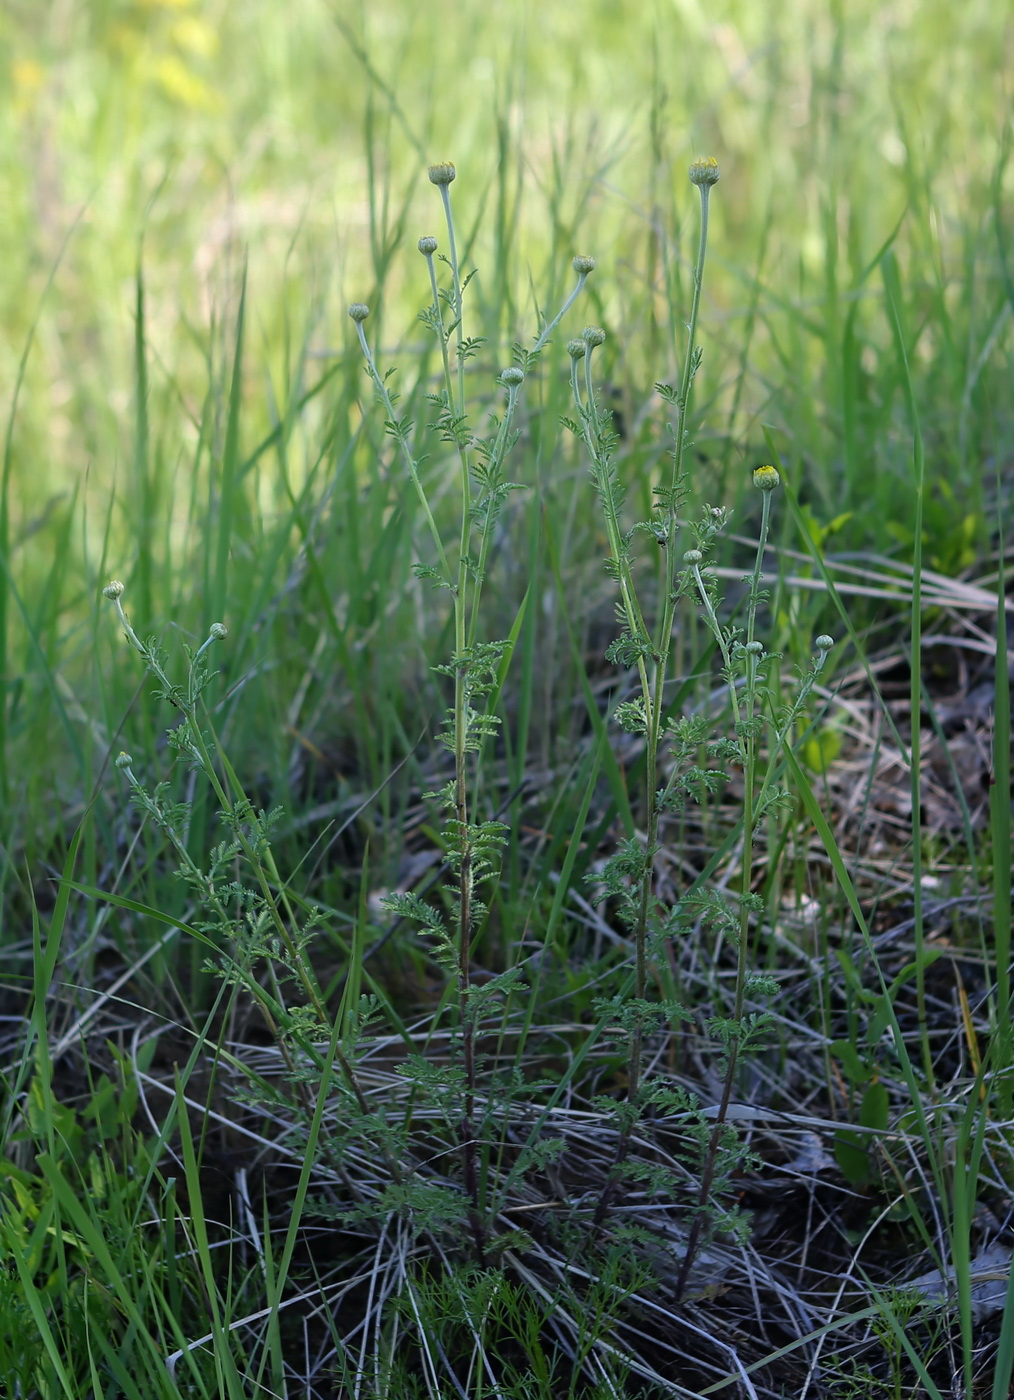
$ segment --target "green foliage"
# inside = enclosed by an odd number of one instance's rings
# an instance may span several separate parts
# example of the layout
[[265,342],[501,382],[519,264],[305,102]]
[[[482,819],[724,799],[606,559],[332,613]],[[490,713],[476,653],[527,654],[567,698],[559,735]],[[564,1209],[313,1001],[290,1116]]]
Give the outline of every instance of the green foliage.
[[[22,5],[0,22],[12,56],[0,99],[5,190],[0,361],[12,391],[0,489],[0,852],[8,1006],[0,1176],[0,1389],[28,1400],[319,1393],[600,1400],[700,1386],[784,1393],[1007,1393],[1014,1348],[1005,1318],[992,1379],[973,1318],[972,1240],[1009,1185],[1009,760],[1005,580],[998,567],[989,813],[967,814],[964,857],[921,823],[922,736],[883,708],[913,815],[897,849],[845,849],[837,774],[868,718],[856,690],[837,701],[838,674],[884,675],[878,628],[910,680],[906,714],[919,716],[944,631],[920,601],[925,564],[945,577],[978,569],[1009,490],[997,445],[1009,435],[1008,145],[997,143],[990,66],[1006,42],[995,5],[926,9],[899,27],[884,6],[693,15],[546,9],[535,29],[471,4],[392,43],[384,4],[351,20],[332,6],[115,6],[80,1],[50,15]],[[790,1269],[766,1292],[748,1207],[797,1186],[840,1245],[841,1293],[798,1268],[801,1304],[770,1320]],[[956,1328],[914,1333],[911,1295],[877,1292],[855,1265],[929,1253],[953,1282]],[[684,132],[729,150],[711,211],[722,255],[707,270],[681,179]],[[462,179],[440,186],[448,252],[403,253],[427,151],[453,139]],[[94,597],[114,559],[143,630],[118,647]],[[836,592],[885,551],[912,604],[899,622],[896,589]],[[227,1224],[203,1200],[219,1136],[233,1155]],[[764,423],[785,487],[772,498],[748,485]],[[795,1133],[811,1115],[835,1164],[807,1167]],[[360,294],[354,342],[321,268]],[[343,247],[316,212],[321,179],[335,184]],[[758,1304],[758,1351],[730,1324],[749,1292]],[[912,950],[891,941],[898,905],[911,898]],[[833,616],[857,664],[815,641]],[[562,352],[578,296],[597,322],[568,345]],[[708,1272],[722,1254],[748,1264],[736,1284]],[[432,103],[433,73],[453,74],[455,102]],[[956,922],[929,897],[942,882],[965,911]],[[552,138],[521,141],[532,103]],[[987,609],[960,664],[991,642]],[[229,170],[229,213],[215,211],[223,164]],[[667,52],[666,90],[646,61]],[[590,99],[599,135],[581,144]],[[933,982],[955,966],[950,1002]]]

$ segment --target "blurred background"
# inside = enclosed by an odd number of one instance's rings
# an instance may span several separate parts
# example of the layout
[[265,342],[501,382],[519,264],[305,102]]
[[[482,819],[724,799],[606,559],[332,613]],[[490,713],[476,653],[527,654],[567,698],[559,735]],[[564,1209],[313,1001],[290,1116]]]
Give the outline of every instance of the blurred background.
[[[863,270],[896,228],[905,275],[950,301],[989,297],[964,285],[997,277],[996,217],[1011,183],[1001,175],[1010,123],[1014,28],[1008,6],[987,0],[951,5],[942,0],[798,0],[777,7],[737,0],[562,4],[291,0],[7,0],[0,13],[0,382],[8,403],[29,334],[36,327],[15,428],[16,514],[23,529],[85,473],[99,503],[130,455],[135,270],[143,247],[154,392],[171,379],[182,394],[201,377],[196,331],[229,314],[244,259],[248,259],[254,353],[278,364],[284,334],[312,328],[314,350],[346,344],[345,302],[374,295],[378,269],[406,324],[426,296],[413,242],[437,222],[424,165],[453,158],[460,174],[454,197],[466,227],[477,226],[471,256],[488,282],[507,251],[523,309],[530,279],[544,286],[547,258],[558,243],[598,256],[597,292],[611,333],[643,324],[660,289],[661,240],[678,241],[694,210],[683,176],[693,155],[715,153],[724,179],[714,204],[707,358],[737,367],[746,318],[762,322],[737,404],[741,428],[805,365],[807,378],[777,417],[834,388],[833,349],[808,319],[836,303],[840,333],[852,301],[871,295]],[[946,329],[929,328],[920,355],[962,355],[965,382],[946,386],[958,401],[970,390],[966,348],[940,344]],[[992,327],[972,309],[966,332],[980,352]],[[826,494],[835,492],[829,464],[814,464]],[[857,367],[876,374],[875,345]],[[802,407],[816,419],[835,405]],[[639,367],[660,379],[667,364]]]

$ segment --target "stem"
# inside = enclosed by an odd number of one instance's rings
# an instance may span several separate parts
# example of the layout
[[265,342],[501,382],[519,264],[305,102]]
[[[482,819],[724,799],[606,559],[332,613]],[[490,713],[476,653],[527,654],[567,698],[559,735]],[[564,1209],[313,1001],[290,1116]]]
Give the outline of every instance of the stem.
[[547,343],[550,336],[562,320],[566,313],[574,303],[581,292],[587,279],[588,273],[580,273],[577,284],[565,301],[557,314],[552,321],[548,322],[536,340],[530,353],[533,355],[541,351]]
[[[494,512],[488,507],[482,527],[473,588],[471,619],[468,631],[468,647],[474,646],[477,634],[480,599],[493,538]],[[510,384],[508,388],[508,397],[489,462],[490,490],[494,489],[504,457],[511,426],[520,395],[520,385]]]
[[406,428],[396,417],[394,406],[384,380],[378,370],[361,322],[356,322],[356,328],[369,373],[387,416],[389,428],[401,448],[404,459],[426,519],[431,536],[434,541],[443,571],[450,582],[450,570],[441,538],[418,473],[418,464],[407,443]]
[[[485,1227],[481,1215],[474,1116],[477,1087],[474,1022],[469,1005],[471,947],[473,935],[474,850],[469,825],[467,753],[470,712],[469,662],[466,658],[470,632],[474,639],[478,590],[473,601],[473,629],[468,628],[469,551],[472,503],[468,452],[460,434],[456,432],[461,498],[461,519],[456,587],[454,591],[454,620],[455,652],[453,725],[455,770],[454,785],[454,813],[456,837],[459,846],[457,995],[465,1089],[459,1130],[464,1187],[469,1204],[469,1217],[479,1266],[485,1261]],[[464,414],[463,304],[455,233],[448,184],[440,185],[450,250],[456,341],[456,386],[452,380],[441,319],[441,338],[444,343],[443,362],[448,411],[457,420]]]
[[[713,610],[708,599],[706,607],[729,671],[729,685],[740,743],[744,756],[743,842],[739,932],[734,1001],[732,1015],[735,1037],[730,1044],[721,1097],[706,1153],[696,1211],[676,1284],[676,1297],[682,1297],[695,1258],[712,1189],[738,1065],[749,964],[753,854],[756,819],[755,793],[757,762],[758,723],[757,693],[758,657],[748,648],[745,658],[747,680],[745,700],[748,723],[741,726],[730,657]],[[762,519],[748,599],[747,648],[755,641],[757,608],[761,598],[760,577],[769,528],[771,490],[764,490],[762,501]],[[698,566],[693,567],[704,597]]]
[[708,623],[721,653],[727,678],[734,725],[745,766],[747,756],[741,731],[741,715],[734,677],[732,658],[727,638],[721,626],[710,597],[698,563],[694,563],[691,567]]

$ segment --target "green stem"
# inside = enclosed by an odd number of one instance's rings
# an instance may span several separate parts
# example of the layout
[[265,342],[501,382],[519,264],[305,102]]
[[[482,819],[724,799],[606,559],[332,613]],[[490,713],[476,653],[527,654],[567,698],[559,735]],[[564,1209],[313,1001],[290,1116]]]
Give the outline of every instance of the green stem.
[[356,328],[369,373],[385,411],[390,429],[400,448],[419,500],[445,576],[450,582],[450,570],[443,544],[418,472],[418,464],[407,443],[407,426],[399,421],[395,413],[394,406],[384,380],[378,370],[361,322],[357,321]]
[[[469,826],[467,763],[470,699],[469,664],[466,659],[469,637],[468,619],[469,552],[472,510],[470,470],[466,445],[455,430],[459,467],[461,510],[457,578],[454,594],[454,622],[455,652],[453,729],[455,766],[454,791],[455,830],[459,849],[457,994],[465,1089],[459,1130],[464,1184],[478,1264],[485,1263],[485,1229],[480,1208],[477,1145],[475,1135],[475,1105],[477,1089],[474,1022],[469,1005],[471,948],[473,935],[474,851]],[[456,387],[452,381],[446,351],[443,357],[448,411],[456,421],[464,414],[463,302],[454,225],[448,184],[439,185],[444,211],[450,251],[456,340]],[[475,621],[477,592],[473,604],[473,625]]]
[[[770,490],[764,490],[762,502],[762,518],[748,600],[747,639],[745,659],[747,681],[745,699],[747,724],[741,725],[730,656],[710,600],[706,600],[706,609],[727,666],[729,687],[744,764],[743,835],[739,929],[735,986],[732,1017],[734,1037],[729,1044],[721,1097],[707,1148],[697,1204],[676,1286],[677,1298],[682,1296],[698,1249],[705,1214],[710,1198],[737,1071],[745,1006],[745,992],[750,966],[750,923],[754,841],[757,811],[755,800],[759,719],[757,699],[758,660],[752,649],[755,639],[757,610],[760,600],[760,579],[770,523]],[[696,563],[694,569],[702,595],[707,598]]]
[[588,276],[588,272],[581,272],[577,284],[565,301],[557,314],[544,328],[536,340],[530,353],[533,355],[539,353],[546,345],[552,333],[560,323],[566,313],[574,303],[583,289]]

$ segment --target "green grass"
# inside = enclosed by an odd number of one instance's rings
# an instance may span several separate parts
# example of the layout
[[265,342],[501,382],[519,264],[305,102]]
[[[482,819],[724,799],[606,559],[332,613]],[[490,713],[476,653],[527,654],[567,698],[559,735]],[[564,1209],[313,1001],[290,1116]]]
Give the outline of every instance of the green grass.
[[[980,1251],[1009,1260],[1012,1151],[1010,732],[1004,567],[1011,482],[1011,311],[1009,80],[1014,24],[996,4],[745,6],[436,6],[72,0],[5,9],[0,97],[0,378],[6,397],[0,512],[0,880],[4,958],[0,1125],[0,1391],[34,1397],[540,1397],[1008,1395],[1014,1351],[1014,1310],[983,1307]],[[679,520],[732,512],[712,544],[719,613],[775,657],[725,685],[722,646],[688,576],[664,663],[614,665],[618,580],[603,567],[670,473],[674,406],[655,385],[682,385],[700,216],[686,166],[705,153],[718,157]],[[451,159],[464,335],[483,339],[463,376],[419,315],[433,300],[419,235],[448,236],[427,163]],[[651,794],[672,776],[659,735],[687,716],[724,749],[730,781],[657,819]],[[629,584],[662,655],[667,572],[696,541],[684,529],[672,556],[645,532],[631,536]],[[484,518],[474,445],[432,431],[442,393],[518,489]],[[598,264],[516,395],[496,378],[574,290],[576,253]],[[598,401],[572,395],[566,342],[590,322],[607,334],[587,360]],[[762,514],[750,469],[778,463],[762,580],[752,573]],[[368,344],[395,404],[379,406],[346,305],[363,301]],[[614,526],[589,477],[605,453],[623,497]],[[639,694],[651,717],[649,744],[615,717]],[[142,660],[101,591],[117,577]],[[187,662],[220,621],[207,688]],[[507,455],[490,419],[507,405],[520,436]],[[937,1271],[947,1302],[896,1288]],[[485,675],[463,648],[505,640]],[[458,293],[438,259],[446,327]],[[836,639],[820,674],[810,672],[820,634]],[[432,795],[453,781],[457,827]],[[459,560],[463,545],[485,561],[483,585]],[[482,717],[467,749],[467,697]]]

